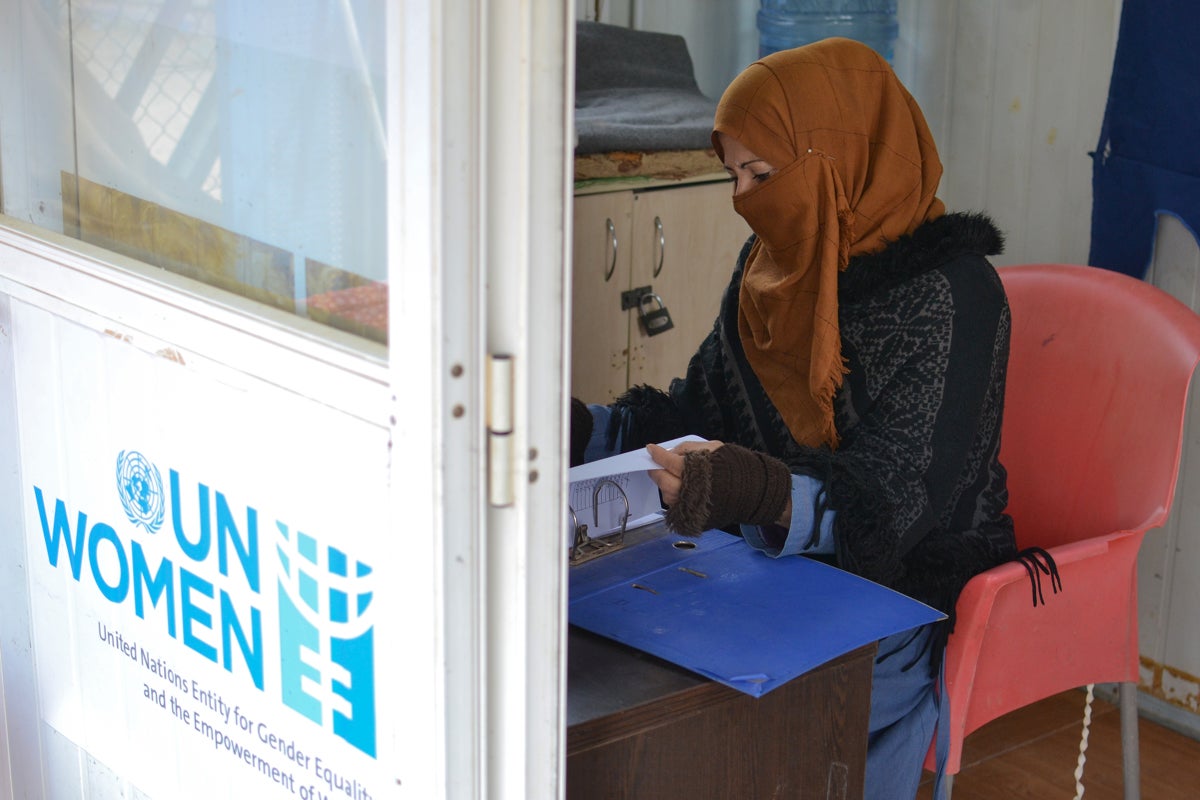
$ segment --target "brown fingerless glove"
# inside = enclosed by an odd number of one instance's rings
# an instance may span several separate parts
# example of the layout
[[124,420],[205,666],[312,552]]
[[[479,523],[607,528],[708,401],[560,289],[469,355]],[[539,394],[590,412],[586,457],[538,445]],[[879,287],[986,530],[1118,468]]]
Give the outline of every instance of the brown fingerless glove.
[[738,524],[766,525],[776,522],[785,509],[791,486],[790,471],[783,462],[768,455],[734,444],[725,444],[713,451],[690,451],[684,454],[685,462],[679,501],[667,510],[666,521],[670,528],[681,535],[696,536],[706,530]]

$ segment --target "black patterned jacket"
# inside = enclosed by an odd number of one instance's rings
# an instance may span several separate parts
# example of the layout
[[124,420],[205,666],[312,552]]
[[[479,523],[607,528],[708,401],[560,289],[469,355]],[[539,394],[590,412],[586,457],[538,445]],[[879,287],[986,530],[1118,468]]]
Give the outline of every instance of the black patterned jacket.
[[825,508],[833,508],[837,566],[899,590],[951,614],[960,589],[972,575],[1016,556],[1011,520],[1004,512],[1007,502],[1006,473],[998,459],[1010,326],[1009,308],[998,275],[985,257],[1002,251],[1002,234],[982,215],[948,214],[925,225],[878,253],[854,258],[839,280],[839,321],[848,374],[835,400],[835,419],[841,440],[837,451],[797,445],[746,361],[737,333],[738,301],[742,269],[752,238],[743,250],[716,323],[689,364],[686,376],[672,381],[669,392],[638,386],[616,401],[608,435],[626,451],[688,432],[764,451],[786,462],[793,473],[815,476],[825,482],[825,507],[814,509],[814,536]]

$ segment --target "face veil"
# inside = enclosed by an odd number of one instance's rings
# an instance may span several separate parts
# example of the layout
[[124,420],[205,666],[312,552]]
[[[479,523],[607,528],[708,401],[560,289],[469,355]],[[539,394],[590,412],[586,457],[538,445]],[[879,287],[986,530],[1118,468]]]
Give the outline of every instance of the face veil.
[[778,169],[770,178],[735,198],[734,207],[758,236],[745,263],[739,299],[739,333],[748,361],[797,442],[812,446],[838,446],[832,401],[844,374],[838,323],[837,276],[854,255],[875,252],[945,212],[935,193],[943,170],[930,132],[919,107],[882,58],[865,45],[845,39],[829,39],[770,55],[748,67],[726,90],[716,110],[713,141],[719,157],[724,156],[717,132],[734,138]]

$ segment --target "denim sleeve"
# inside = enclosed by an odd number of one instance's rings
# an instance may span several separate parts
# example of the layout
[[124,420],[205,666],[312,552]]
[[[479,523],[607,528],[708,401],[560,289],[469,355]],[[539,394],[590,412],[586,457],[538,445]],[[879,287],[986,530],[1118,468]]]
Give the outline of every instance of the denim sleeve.
[[608,448],[607,433],[612,413],[611,407],[597,404],[588,404],[588,408],[592,415],[593,424],[591,437],[585,449],[584,458],[585,463],[594,461],[621,453],[621,435],[619,430],[613,448]]
[[[825,508],[824,483],[810,476],[793,474],[791,496],[792,518],[785,538],[780,542],[778,536],[772,536],[760,525],[739,525],[744,538],[749,545],[772,557],[800,554],[831,554],[835,553],[833,531],[835,511]],[[814,515],[820,513],[819,527],[814,536]]]

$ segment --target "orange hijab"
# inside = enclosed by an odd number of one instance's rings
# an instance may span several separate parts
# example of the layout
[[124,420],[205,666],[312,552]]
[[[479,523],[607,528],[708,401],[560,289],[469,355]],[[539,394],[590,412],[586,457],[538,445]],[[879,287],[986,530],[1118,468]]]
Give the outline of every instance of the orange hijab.
[[796,441],[809,446],[838,446],[832,401],[845,373],[838,322],[837,276],[852,256],[874,252],[945,212],[935,193],[943,169],[923,113],[883,59],[867,46],[837,37],[768,56],[749,66],[726,90],[716,109],[713,138],[718,156],[725,157],[716,133],[733,137],[778,170],[771,178],[734,199],[734,207],[758,236],[745,264],[739,299],[739,335],[749,363]]

